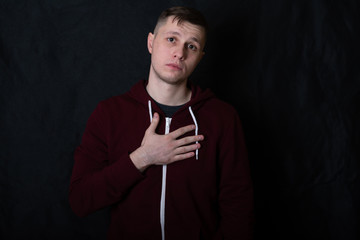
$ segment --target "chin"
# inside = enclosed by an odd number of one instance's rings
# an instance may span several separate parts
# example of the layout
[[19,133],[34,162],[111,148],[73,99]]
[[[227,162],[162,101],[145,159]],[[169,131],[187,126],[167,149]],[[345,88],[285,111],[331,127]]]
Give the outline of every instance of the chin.
[[161,75],[159,72],[155,71],[154,72],[158,79],[159,79],[164,82],[168,84],[174,85],[178,85],[182,84],[187,81],[187,77],[186,77],[181,74],[175,74],[172,72],[163,72]]
[[184,77],[171,74],[165,75],[167,74],[162,74],[164,75],[158,75],[161,80],[169,84],[172,84],[177,85],[182,83],[188,79]]
[[162,78],[163,81],[169,84],[174,85],[180,85],[185,82],[186,82],[186,78],[180,78],[182,79],[176,78]]

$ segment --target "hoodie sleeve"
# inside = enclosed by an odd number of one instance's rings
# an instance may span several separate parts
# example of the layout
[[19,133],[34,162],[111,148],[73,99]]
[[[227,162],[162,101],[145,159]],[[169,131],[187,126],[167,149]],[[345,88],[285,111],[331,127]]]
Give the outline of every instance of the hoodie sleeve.
[[82,139],[80,146],[76,148],[74,155],[74,165],[70,184],[69,199],[71,207],[78,216],[85,216],[95,211],[115,203],[121,199],[137,182],[141,181],[144,177],[133,164],[128,154],[122,156],[111,164],[109,162],[107,148],[107,128],[106,115],[101,102],[92,114],[88,120]]
[[234,109],[233,117],[228,123],[223,125],[224,129],[220,146],[220,152],[219,156],[220,166],[220,182],[219,203],[221,219],[220,222],[220,228],[224,239],[253,239],[253,192],[248,160],[247,157],[247,153],[240,121],[237,113]]

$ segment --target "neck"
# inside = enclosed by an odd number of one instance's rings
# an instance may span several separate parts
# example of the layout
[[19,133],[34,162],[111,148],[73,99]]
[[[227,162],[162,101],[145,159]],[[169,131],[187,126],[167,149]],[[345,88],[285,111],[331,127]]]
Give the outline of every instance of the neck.
[[191,91],[187,86],[187,81],[182,82],[184,83],[178,84],[169,84],[163,81],[158,81],[151,79],[149,79],[148,84],[146,87],[146,89],[149,95],[157,102],[164,105],[173,106],[177,106],[182,105],[186,103],[190,100],[191,96]]

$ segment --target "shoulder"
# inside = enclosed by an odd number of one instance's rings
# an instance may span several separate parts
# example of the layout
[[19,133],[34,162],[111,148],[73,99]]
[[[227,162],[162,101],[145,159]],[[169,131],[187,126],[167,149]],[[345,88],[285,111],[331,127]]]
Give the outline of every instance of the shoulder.
[[103,111],[119,111],[123,109],[125,110],[128,109],[128,110],[137,105],[138,105],[137,101],[130,97],[128,93],[124,93],[124,94],[119,95],[108,98],[103,100],[98,103],[97,108],[101,109]]
[[237,118],[238,114],[236,109],[230,104],[218,98],[214,97],[205,102],[203,106],[202,107],[205,112],[210,115],[214,118],[219,118],[224,120],[228,119],[228,120],[232,119]]
[[236,112],[235,108],[230,104],[229,103],[222,100],[216,97],[209,100],[209,105],[212,105],[214,109],[215,110],[220,112],[229,113],[235,114]]
[[227,115],[236,113],[236,111],[232,105],[226,102],[219,98],[213,93],[211,89],[207,88],[204,89],[198,86],[194,85],[192,85],[192,90],[194,97],[191,101],[190,104],[207,111],[207,112],[215,114],[219,114],[223,113]]
[[124,94],[110,97],[99,102],[98,102],[90,116],[90,118],[94,119],[95,121],[99,122],[118,121],[121,117],[126,116],[132,115],[132,113],[136,111],[139,107],[134,101],[134,100],[128,97],[126,93]]
[[122,109],[126,110],[130,110],[134,107],[138,108],[140,107],[144,108],[144,106],[147,106],[147,102],[150,98],[147,94],[147,93],[144,86],[145,86],[146,82],[142,80],[133,85],[130,90],[120,95],[114,96],[104,100],[99,103],[98,105],[100,108],[121,110]]

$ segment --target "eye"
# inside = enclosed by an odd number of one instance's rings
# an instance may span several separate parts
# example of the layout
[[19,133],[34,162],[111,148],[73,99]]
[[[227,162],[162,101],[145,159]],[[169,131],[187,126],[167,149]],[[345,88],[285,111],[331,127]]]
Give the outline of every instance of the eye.
[[192,44],[188,44],[188,48],[193,51],[196,51],[197,49],[197,47],[196,46]]
[[168,41],[172,43],[175,42],[175,38],[171,37],[170,37],[166,39],[168,40]]

